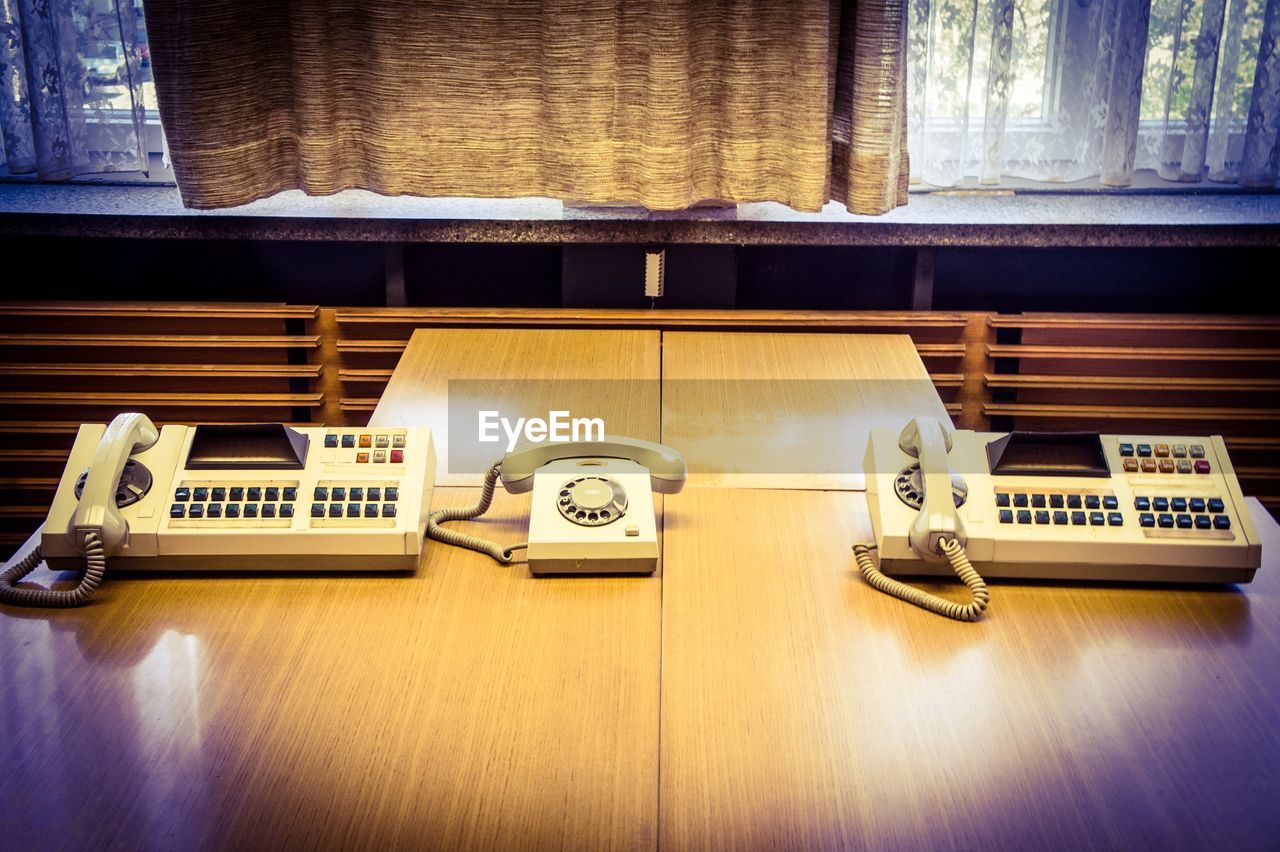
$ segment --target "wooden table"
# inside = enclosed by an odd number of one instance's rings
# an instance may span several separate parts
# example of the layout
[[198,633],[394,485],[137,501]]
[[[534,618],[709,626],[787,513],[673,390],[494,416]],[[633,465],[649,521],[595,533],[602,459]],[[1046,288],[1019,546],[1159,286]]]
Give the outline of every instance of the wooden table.
[[[849,546],[870,536],[864,501],[857,492],[692,488],[665,500],[662,567],[657,577],[537,579],[471,552],[431,543],[415,576],[109,577],[98,601],[82,610],[0,612],[0,720],[8,737],[0,779],[0,848],[161,847],[583,848],[1068,847],[1249,846],[1278,833],[1280,679],[1280,528],[1259,510],[1266,562],[1253,585],[1225,590],[995,584],[990,615],[978,625],[953,624],[872,591],[857,577]],[[804,344],[636,332],[430,332],[416,335],[375,417],[377,422],[439,422],[448,377],[489,375],[607,379],[593,358],[566,370],[563,349],[611,354],[622,376],[656,381],[661,343],[669,366],[688,364],[689,342],[739,359],[751,346],[800,347],[776,363],[794,366]],[[484,520],[456,526],[503,542],[523,538],[529,498],[501,494]],[[823,335],[809,364],[830,363],[828,347],[852,347],[851,363],[873,363],[902,342]],[[658,436],[659,407],[605,394],[602,408],[635,430]],[[435,506],[473,501],[472,487],[436,487]],[[902,419],[922,411],[886,405],[881,416]]]

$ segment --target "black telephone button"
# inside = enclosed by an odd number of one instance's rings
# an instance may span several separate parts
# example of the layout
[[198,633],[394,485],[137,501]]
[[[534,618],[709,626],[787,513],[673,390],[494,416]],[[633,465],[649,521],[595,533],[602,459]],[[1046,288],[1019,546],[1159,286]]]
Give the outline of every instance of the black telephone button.
[[244,507],[244,517],[249,518],[257,518],[259,508],[257,503],[247,503]]
[[180,487],[175,490],[174,499],[178,501],[188,501],[190,498],[190,489],[186,487]]
[[349,499],[353,501],[364,501],[364,489],[361,487],[353,487],[349,489]]
[[1017,512],[1017,522],[1020,524],[1030,524],[1032,520],[1031,513],[1029,510],[1021,510]]
[[1167,513],[1163,513],[1158,516],[1158,523],[1161,528],[1172,528],[1174,525],[1174,519],[1172,515]]
[[1178,514],[1176,517],[1176,522],[1178,527],[1184,529],[1190,529],[1193,525],[1193,521],[1190,515],[1186,514]]
[[1213,526],[1217,529],[1229,529],[1231,525],[1229,516],[1222,514],[1213,516]]
[[323,517],[325,510],[324,505],[320,503],[313,503],[311,509],[311,517]]
[[279,487],[273,487],[275,486],[265,488],[265,500],[274,502],[279,500]]
[[338,448],[338,435],[331,433],[325,435],[324,440],[324,448]]
[[1016,507],[1025,507],[1029,505],[1028,495],[1021,493],[1013,495],[1013,505]]
[[1071,509],[1078,509],[1082,508],[1082,499],[1081,495],[1075,494],[1067,496],[1067,507]]
[[188,517],[193,518],[204,518],[204,504],[193,504],[190,508]]
[[1134,456],[1134,447],[1132,443],[1121,443],[1119,446],[1119,452],[1121,456]]
[[384,499],[387,501],[396,501],[398,498],[398,487],[385,487]]
[[1107,516],[1108,524],[1112,526],[1123,526],[1123,515],[1118,512],[1110,512]]
[[1038,524],[1048,524],[1050,521],[1050,516],[1048,511],[1035,511],[1035,522]]
[[343,434],[341,440],[341,444],[343,448],[355,448],[355,435],[351,434]]
[[378,515],[378,505],[373,503],[367,503],[364,508],[364,516],[367,518],[376,518]]
[[1064,495],[1059,494],[1055,494],[1049,496],[1049,503],[1051,508],[1059,509],[1064,508],[1065,504]]
[[361,507],[359,503],[348,503],[347,505],[346,512],[348,517],[360,517],[361,511]]
[[1142,527],[1155,527],[1155,519],[1154,515],[1148,512],[1145,512],[1139,515],[1139,522]]
[[396,517],[396,505],[389,503],[384,503],[382,507],[382,517]]
[[210,518],[221,518],[223,514],[223,507],[221,503],[212,503],[208,506],[206,515]]
[[279,508],[279,515],[283,518],[292,518],[294,514],[294,508],[292,504],[287,503],[281,505]]
[[230,499],[235,501],[244,500],[244,487],[231,487],[230,492]]
[[1056,525],[1064,525],[1068,523],[1068,516],[1066,511],[1055,511],[1053,514],[1053,523]]
[[1150,444],[1137,444],[1137,454],[1141,457],[1150,457],[1152,454],[1152,449]]
[[212,489],[211,499],[215,501],[222,501],[226,500],[226,487],[216,487]]
[[328,499],[328,489],[325,487],[316,487],[314,493],[314,499],[316,500],[323,501]]
[[1185,512],[1187,509],[1187,500],[1183,497],[1176,497],[1171,500],[1170,504],[1173,511],[1178,512]]
[[331,503],[328,508],[328,516],[332,518],[341,518],[343,514],[343,508],[342,504],[335,503]]
[[1096,509],[1100,508],[1101,502],[1098,495],[1087,495],[1085,498],[1085,504],[1087,509]]
[[1204,512],[1206,509],[1206,502],[1204,498],[1197,498],[1199,497],[1189,499],[1189,506],[1192,512]]
[[260,501],[262,498],[262,488],[256,486],[248,488],[248,494],[247,499],[251,501]]
[[1034,494],[1031,498],[1031,503],[1034,508],[1046,508],[1046,496],[1042,494]]
[[236,503],[230,503],[226,505],[225,512],[225,517],[230,518],[236,518],[240,517],[240,506]]
[[1085,525],[1087,522],[1086,514],[1082,511],[1072,511],[1071,516],[1073,525]]
[[335,487],[331,489],[331,499],[335,501],[346,501],[346,491],[345,487]]
[[208,487],[196,487],[193,492],[193,499],[197,501],[204,501],[208,499]]
[[368,490],[367,499],[371,502],[378,502],[382,500],[380,487],[370,487]]
[[283,491],[283,497],[285,501],[293,501],[297,499],[297,487],[285,487]]
[[1200,514],[1195,516],[1194,520],[1196,528],[1201,529],[1208,529],[1212,527],[1212,521],[1210,515]]
[[171,518],[181,518],[185,516],[185,506],[180,503],[171,504],[170,513]]
[[1010,494],[1002,492],[996,494],[996,505],[999,507],[1008,507],[1010,504]]
[[1104,509],[1109,510],[1114,510],[1118,509],[1118,499],[1115,495],[1104,496],[1102,503]]
[[1207,502],[1208,510],[1213,513],[1220,513],[1225,511],[1225,505],[1223,500],[1219,498],[1210,498]]
[[1149,511],[1151,507],[1150,499],[1146,496],[1135,497],[1135,509],[1141,511]]
[[1166,512],[1169,508],[1169,502],[1168,498],[1162,497],[1157,497],[1152,499],[1152,505],[1155,511],[1160,512]]
[[1093,525],[1100,526],[1105,524],[1105,518],[1102,512],[1091,512],[1089,516],[1090,524]]

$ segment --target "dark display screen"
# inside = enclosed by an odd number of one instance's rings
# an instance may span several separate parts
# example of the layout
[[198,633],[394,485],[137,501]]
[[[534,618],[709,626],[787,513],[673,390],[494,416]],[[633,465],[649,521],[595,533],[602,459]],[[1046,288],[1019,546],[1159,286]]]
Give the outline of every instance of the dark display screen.
[[1110,472],[1098,433],[1047,433],[1013,432],[988,444],[987,451],[990,470],[993,475],[1011,475],[1109,477]]
[[231,424],[225,425],[208,424],[196,426],[185,467],[190,470],[275,469],[300,469],[304,467],[309,442],[307,436],[281,424]]

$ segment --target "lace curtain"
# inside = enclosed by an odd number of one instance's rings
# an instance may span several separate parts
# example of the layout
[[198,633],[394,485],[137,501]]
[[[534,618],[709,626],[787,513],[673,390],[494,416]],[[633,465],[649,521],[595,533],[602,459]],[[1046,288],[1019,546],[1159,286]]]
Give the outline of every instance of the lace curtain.
[[135,6],[132,0],[0,0],[0,129],[9,174],[34,174],[42,180],[64,180],[83,173],[117,171],[146,171],[146,160],[141,59],[137,43]]
[[1280,0],[910,0],[908,76],[911,180],[951,187],[970,179],[993,186],[1007,176],[1063,183],[1096,176],[1107,186],[1130,186],[1135,169],[1155,169],[1165,180],[1238,182],[1247,186],[1276,186],[1280,108]]
[[701,201],[780,201],[800,210],[817,210],[834,197],[861,213],[881,213],[906,202],[905,0],[509,0],[503,3],[299,0],[257,4],[242,0],[146,0],[159,105],[183,202],[198,209],[237,205],[290,188],[318,195],[358,187],[390,195],[507,197],[544,196],[589,203],[619,202],[679,210]]

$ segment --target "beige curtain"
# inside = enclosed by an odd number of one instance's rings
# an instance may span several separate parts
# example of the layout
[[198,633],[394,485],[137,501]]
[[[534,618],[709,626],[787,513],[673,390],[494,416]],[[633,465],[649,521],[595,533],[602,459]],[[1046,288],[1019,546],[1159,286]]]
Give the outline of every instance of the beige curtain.
[[545,196],[590,203],[623,202],[669,211],[711,199],[738,202],[773,200],[809,212],[836,198],[857,213],[882,213],[906,202],[905,0],[512,0],[486,3],[374,0],[147,0],[146,11],[159,106],[183,200],[191,208],[228,207],[294,188],[319,196],[358,187],[389,195],[508,197]]

